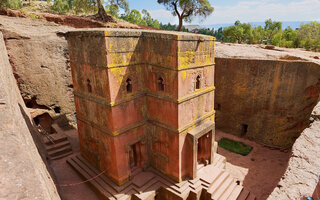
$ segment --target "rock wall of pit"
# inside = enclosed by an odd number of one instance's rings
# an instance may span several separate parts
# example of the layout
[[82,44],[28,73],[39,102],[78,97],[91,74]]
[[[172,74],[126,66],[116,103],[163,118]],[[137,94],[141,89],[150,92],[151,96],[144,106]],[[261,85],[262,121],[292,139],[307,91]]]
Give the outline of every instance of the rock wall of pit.
[[320,177],[320,119],[320,103],[318,103],[314,110],[312,114],[314,122],[308,128],[304,130],[294,144],[292,148],[292,155],[289,161],[287,169],[277,186],[271,194],[267,200],[280,200],[302,199],[313,195],[314,192],[320,194],[320,191],[315,191],[315,189]]
[[41,199],[56,200],[60,199],[55,186],[45,165],[40,156],[32,136],[32,132],[33,126],[29,115],[27,109],[21,96],[9,62],[7,52],[1,31],[0,33],[0,153],[0,199]]
[[225,58],[216,58],[215,84],[216,88],[215,98],[216,118],[216,127],[224,131],[240,136],[245,136],[258,142],[272,146],[285,147],[291,147],[302,131],[310,125],[309,117],[319,98],[320,84],[320,66],[315,63],[304,61],[274,60],[259,60],[247,59]]
[[28,107],[46,109],[47,111],[62,128],[69,125],[74,125],[75,118],[74,115],[75,111],[73,99],[73,87],[69,62],[67,42],[64,37],[59,37],[59,32],[65,32],[73,28],[61,26],[41,20],[37,20],[16,18],[12,18],[4,16],[0,16],[0,29],[3,33],[11,64],[13,68],[15,77],[16,77],[21,94]]

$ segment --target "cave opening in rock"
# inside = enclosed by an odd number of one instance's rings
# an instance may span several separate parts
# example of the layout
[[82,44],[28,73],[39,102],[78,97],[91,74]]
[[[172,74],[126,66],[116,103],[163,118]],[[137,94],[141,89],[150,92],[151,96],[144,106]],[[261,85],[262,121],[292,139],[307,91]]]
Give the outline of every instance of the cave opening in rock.
[[38,104],[37,101],[37,97],[33,96],[35,97],[33,97],[30,99],[23,99],[25,103],[26,107],[30,108],[34,108],[43,109],[50,110],[47,106]]
[[248,125],[246,124],[242,124],[242,128],[241,137],[245,137],[248,131]]
[[48,133],[51,134],[56,132],[52,126],[53,122],[53,119],[51,117],[48,113],[44,113],[44,114],[39,115],[33,118],[34,122],[36,126],[39,126]]
[[54,107],[55,114],[56,113],[60,113],[61,112],[61,108],[58,106],[56,107]]

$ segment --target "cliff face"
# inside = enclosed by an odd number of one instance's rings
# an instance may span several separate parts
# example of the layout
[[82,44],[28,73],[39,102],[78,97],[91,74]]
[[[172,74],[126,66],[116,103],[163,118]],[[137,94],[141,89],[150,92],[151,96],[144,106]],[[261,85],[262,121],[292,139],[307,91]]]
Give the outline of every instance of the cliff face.
[[309,124],[309,118],[312,111],[318,101],[320,88],[320,65],[311,62],[303,61],[277,60],[264,60],[229,58],[221,58],[216,58],[216,70],[215,74],[216,96],[215,104],[216,112],[216,127],[224,131],[240,136],[244,136],[268,145],[282,147],[291,147],[300,134]]
[[296,141],[292,148],[292,155],[289,161],[287,169],[285,173],[278,184],[278,187],[276,187],[267,200],[288,199],[300,199],[304,197],[312,196],[315,190],[317,184],[319,180],[320,168],[320,159],[319,155],[320,149],[320,133],[319,135],[320,127],[320,103],[318,103],[313,112],[314,121],[311,126],[304,130]]
[[0,150],[1,154],[0,161],[0,199],[48,199],[53,200],[60,199],[53,182],[43,162],[35,145],[32,135],[33,127],[26,107],[25,107],[18,88],[8,58],[7,53],[3,39],[2,33],[0,31],[0,116]]
[[68,27],[60,26],[42,20],[38,20],[15,18],[0,16],[0,29],[3,33],[11,63],[13,67],[16,79],[23,98],[29,107],[46,109],[51,116],[58,121],[60,125],[65,126],[69,124],[74,124],[74,114],[75,110],[73,101],[71,73],[69,65],[67,43],[65,39],[57,35],[58,32],[64,32],[73,29]]

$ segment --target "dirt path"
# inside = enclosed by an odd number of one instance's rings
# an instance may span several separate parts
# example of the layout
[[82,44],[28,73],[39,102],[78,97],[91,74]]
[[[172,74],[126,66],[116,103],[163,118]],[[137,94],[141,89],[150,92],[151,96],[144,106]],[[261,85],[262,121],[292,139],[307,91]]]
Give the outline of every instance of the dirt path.
[[242,175],[242,176],[246,175],[243,181],[243,186],[256,195],[259,200],[263,200],[266,199],[277,185],[280,179],[286,170],[288,161],[291,153],[269,148],[246,139],[237,137],[223,132],[216,129],[216,141],[218,141],[223,137],[243,142],[248,145],[252,146],[253,148],[252,152],[248,156],[243,156],[228,151],[219,147],[218,149],[218,153],[226,157],[228,162],[233,165],[227,165],[227,170],[234,174]]

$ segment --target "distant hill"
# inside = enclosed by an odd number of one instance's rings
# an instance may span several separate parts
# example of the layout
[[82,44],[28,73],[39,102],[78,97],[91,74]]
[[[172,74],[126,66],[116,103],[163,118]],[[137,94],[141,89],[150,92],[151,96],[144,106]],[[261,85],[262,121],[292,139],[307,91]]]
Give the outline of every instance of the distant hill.
[[[294,21],[290,22],[286,21],[288,22],[282,22],[282,25],[283,29],[287,28],[289,26],[293,29],[299,28],[302,23],[304,23],[305,24],[311,22],[309,21]],[[234,24],[229,23],[231,24],[220,24],[206,25],[202,25],[202,27],[206,28],[210,28],[210,29],[214,28],[216,30],[220,28],[221,27],[223,28],[228,27],[234,25]],[[264,27],[265,22],[248,22],[254,27],[260,26]]]

